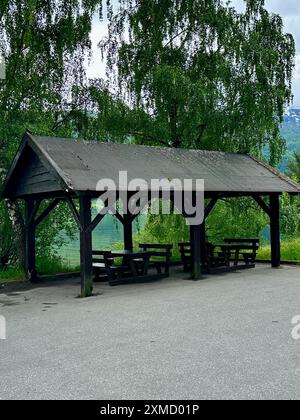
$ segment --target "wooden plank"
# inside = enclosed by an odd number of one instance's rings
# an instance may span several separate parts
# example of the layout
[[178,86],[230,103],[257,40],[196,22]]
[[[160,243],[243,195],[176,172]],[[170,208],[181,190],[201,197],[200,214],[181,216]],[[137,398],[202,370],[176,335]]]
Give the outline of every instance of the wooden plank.
[[55,180],[57,180],[59,186],[58,190],[63,191],[65,191],[70,188],[65,181],[64,176],[64,174],[60,167],[52,160],[50,163],[49,158],[47,151],[42,148],[35,142],[34,138],[31,133],[27,133],[27,141],[30,147],[37,156],[38,158],[49,171],[53,176]]
[[173,245],[169,244],[146,244],[142,243],[138,245],[140,246],[138,247],[143,248],[159,249],[163,249],[170,250],[173,248]]
[[161,280],[162,279],[168,277],[168,275],[164,273],[160,274],[150,274],[142,276],[131,277],[115,279],[109,281],[109,285],[111,286],[115,286],[125,284],[134,284],[143,283]]
[[15,186],[13,194],[14,196],[27,195],[31,195],[37,193],[53,191],[60,189],[60,185],[55,177],[43,164],[36,154],[28,147],[24,156],[22,164],[18,164],[18,171],[19,179],[15,181]]
[[43,194],[45,193],[58,191],[58,185],[48,181],[41,181],[43,182],[33,184],[33,185],[20,186],[15,189],[12,196],[15,197],[19,197],[27,195],[39,194]]
[[210,274],[226,273],[235,272],[241,270],[245,270],[255,268],[255,264],[251,264],[245,265],[247,264],[243,264],[239,265],[223,266],[218,267],[214,267],[210,268],[209,273]]
[[[45,173],[50,174],[48,170],[42,165],[38,163],[37,164],[36,166],[32,166],[30,172],[29,176],[32,177],[34,177]],[[51,175],[50,176],[51,178]]]
[[42,183],[44,182],[48,182],[49,184],[53,184],[57,185],[56,181],[49,176],[50,175],[49,172],[45,172],[37,174],[31,175],[33,174],[27,175],[26,179],[23,179],[21,180],[19,185],[24,188],[27,186],[29,186]]

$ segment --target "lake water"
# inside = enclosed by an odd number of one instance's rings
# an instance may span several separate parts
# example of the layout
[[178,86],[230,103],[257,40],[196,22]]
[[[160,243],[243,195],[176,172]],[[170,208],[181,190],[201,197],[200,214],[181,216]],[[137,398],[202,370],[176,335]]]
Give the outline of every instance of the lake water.
[[[123,241],[123,226],[114,216],[110,215],[106,215],[105,217],[93,232],[93,250],[100,250],[111,249],[116,244]],[[67,265],[72,267],[80,265],[80,250],[79,233],[78,237],[73,241],[62,247],[59,251],[59,255],[63,258]],[[135,234],[144,226],[145,220],[145,216],[140,216],[133,224],[133,234]]]

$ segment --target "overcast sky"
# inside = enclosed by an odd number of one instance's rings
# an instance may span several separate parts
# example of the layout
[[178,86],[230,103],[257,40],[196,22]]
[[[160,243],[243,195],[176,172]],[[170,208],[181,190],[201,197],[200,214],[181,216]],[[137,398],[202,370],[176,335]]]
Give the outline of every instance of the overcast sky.
[[[285,31],[290,33],[295,37],[297,53],[296,60],[296,68],[294,73],[293,88],[293,92],[295,97],[294,101],[294,105],[300,107],[300,0],[266,0],[265,2],[267,10],[281,15],[283,19],[285,27]],[[88,66],[88,77],[92,78],[99,77],[105,77],[105,64],[101,60],[101,56],[97,46],[99,42],[107,33],[107,22],[100,22],[95,19],[91,35],[93,46],[93,58],[91,62]],[[243,10],[244,0],[231,0],[233,5],[239,10]]]

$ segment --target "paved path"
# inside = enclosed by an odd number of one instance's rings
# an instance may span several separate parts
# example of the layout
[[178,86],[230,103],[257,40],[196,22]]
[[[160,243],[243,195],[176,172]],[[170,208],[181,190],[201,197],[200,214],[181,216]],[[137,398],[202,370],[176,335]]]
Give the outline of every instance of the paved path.
[[165,399],[215,398],[228,399],[300,399],[300,341],[293,340],[291,319],[300,313],[300,267],[286,267],[277,271],[261,265],[254,270],[209,277],[199,282],[184,280],[185,275],[175,274],[169,279],[150,284],[121,286],[113,288],[103,285],[97,285],[96,290],[100,295],[87,299],[75,299],[79,289],[78,280],[9,294],[0,293],[0,315],[5,315],[7,322],[7,341],[0,340],[0,399],[36,398],[41,399],[120,399]]

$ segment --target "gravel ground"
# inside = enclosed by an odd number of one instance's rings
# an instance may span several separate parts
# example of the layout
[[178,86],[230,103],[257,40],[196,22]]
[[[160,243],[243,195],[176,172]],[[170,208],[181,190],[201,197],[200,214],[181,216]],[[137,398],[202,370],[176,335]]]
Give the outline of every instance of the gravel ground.
[[79,279],[51,283],[27,289],[0,289],[0,314],[6,318],[7,340],[0,340],[0,399],[300,399],[300,341],[292,338],[292,318],[300,313],[300,267],[291,266],[276,270],[260,264],[256,269],[207,277],[197,282],[189,281],[186,275],[174,271],[169,279],[149,284],[127,285],[112,288],[104,284],[96,284],[96,296],[86,299],[78,299]]

